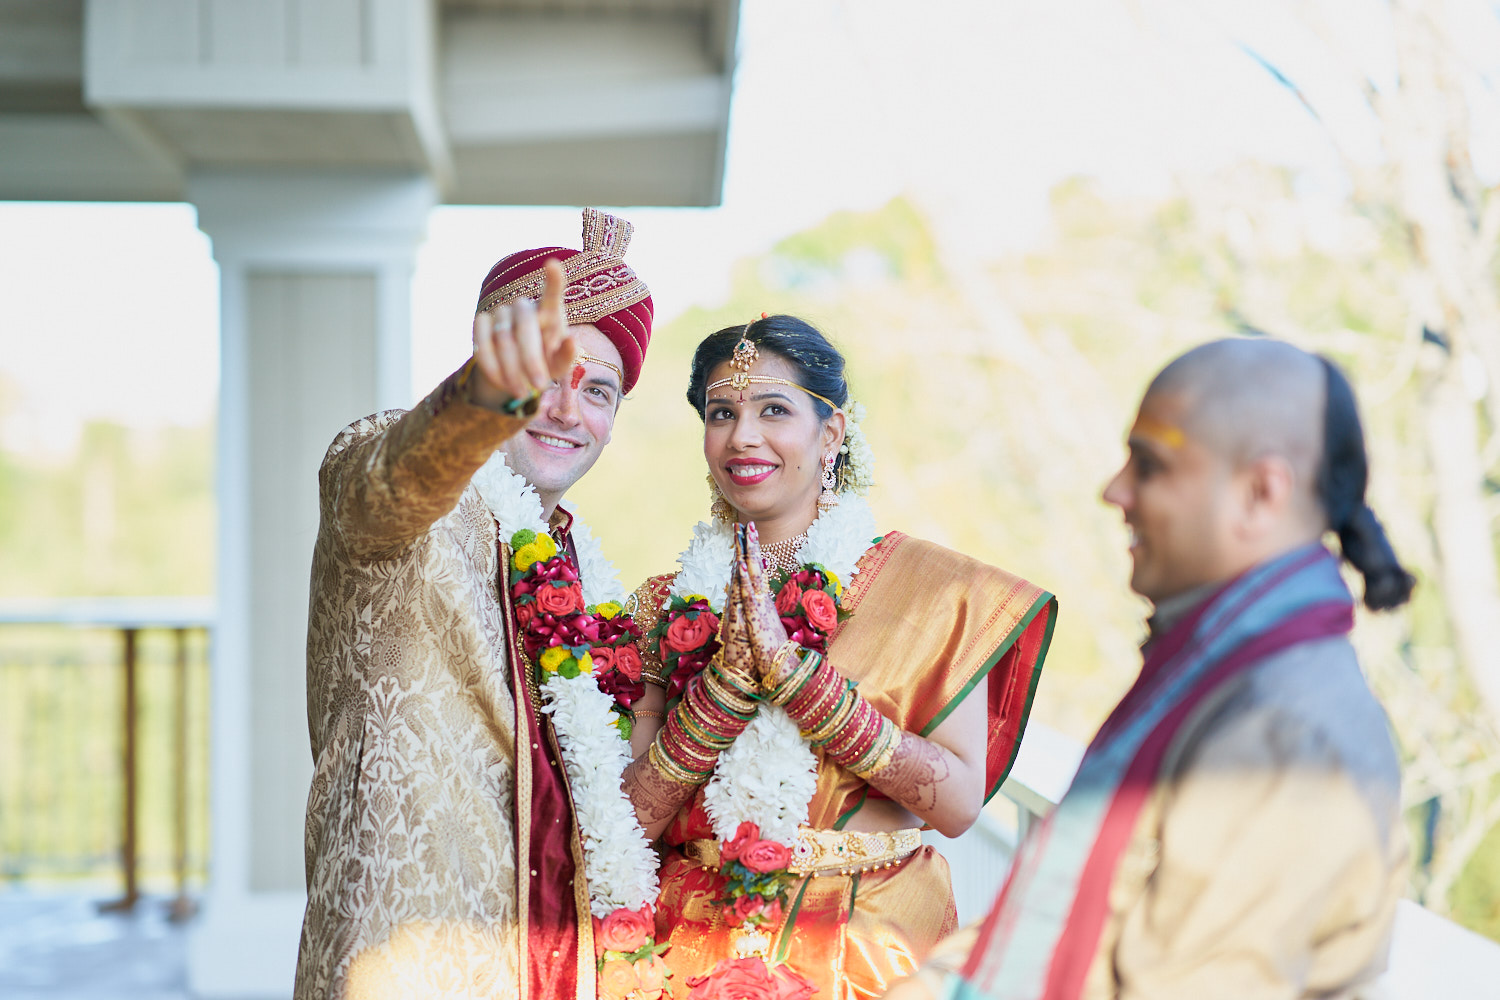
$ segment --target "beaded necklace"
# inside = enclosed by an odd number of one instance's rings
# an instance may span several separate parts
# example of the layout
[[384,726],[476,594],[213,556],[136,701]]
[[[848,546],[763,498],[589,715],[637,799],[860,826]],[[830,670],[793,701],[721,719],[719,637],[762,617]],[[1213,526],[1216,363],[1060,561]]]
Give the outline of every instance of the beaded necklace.
[[787,573],[794,572],[800,565],[797,556],[800,549],[807,539],[807,532],[803,531],[797,535],[777,542],[764,544],[761,548],[763,561],[768,571]]

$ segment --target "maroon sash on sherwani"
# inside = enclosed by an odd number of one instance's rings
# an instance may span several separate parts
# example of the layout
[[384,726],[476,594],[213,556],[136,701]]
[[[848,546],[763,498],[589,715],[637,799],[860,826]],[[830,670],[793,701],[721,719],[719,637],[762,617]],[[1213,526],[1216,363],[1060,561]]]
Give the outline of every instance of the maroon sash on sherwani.
[[[518,909],[524,916],[521,938],[526,950],[521,962],[525,973],[523,1000],[549,1000],[554,997],[592,996],[594,992],[594,950],[586,880],[581,874],[582,851],[569,788],[551,724],[539,719],[530,678],[533,669],[517,634],[508,585],[509,547],[502,543],[500,586],[505,606],[511,680],[517,708],[515,812],[516,816]],[[571,517],[559,508],[562,520],[553,524],[560,549],[572,553]]]

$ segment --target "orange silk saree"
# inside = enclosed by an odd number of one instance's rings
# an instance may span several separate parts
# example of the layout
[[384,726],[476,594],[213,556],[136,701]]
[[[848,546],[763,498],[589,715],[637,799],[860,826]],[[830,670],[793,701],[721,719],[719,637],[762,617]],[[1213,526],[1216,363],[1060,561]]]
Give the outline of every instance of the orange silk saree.
[[[877,709],[910,733],[928,736],[966,696],[980,691],[988,706],[986,801],[1000,787],[1014,760],[1056,618],[1056,598],[1019,577],[929,542],[893,532],[865,554],[840,603],[853,614],[832,633],[828,658]],[[861,874],[806,876],[793,884],[770,954],[817,983],[819,1000],[879,996],[895,979],[913,972],[936,942],[957,928],[948,864],[934,848],[925,845],[895,865]],[[664,833],[665,853],[657,911],[657,940],[673,943],[665,957],[678,990],[731,954],[729,931],[714,904],[721,876],[692,858],[686,848],[694,841],[714,838],[700,791]],[[877,792],[849,771],[819,756],[818,779],[807,826],[841,830]]]

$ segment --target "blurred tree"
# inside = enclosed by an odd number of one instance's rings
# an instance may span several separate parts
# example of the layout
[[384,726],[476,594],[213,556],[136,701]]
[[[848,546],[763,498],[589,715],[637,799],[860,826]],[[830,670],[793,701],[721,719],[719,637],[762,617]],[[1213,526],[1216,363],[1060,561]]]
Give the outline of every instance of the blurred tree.
[[[1487,879],[1500,878],[1493,852],[1500,850],[1500,789],[1493,760],[1500,747],[1500,556],[1496,541],[1496,483],[1500,452],[1500,286],[1497,282],[1497,248],[1500,244],[1500,191],[1482,184],[1471,156],[1476,96],[1493,89],[1485,68],[1466,56],[1467,33],[1499,16],[1490,4],[1460,0],[1399,0],[1370,5],[1364,16],[1385,19],[1394,43],[1395,75],[1390,85],[1378,86],[1362,68],[1327,2],[1301,5],[1303,20],[1322,41],[1329,65],[1345,68],[1344,91],[1354,90],[1376,120],[1383,155],[1373,162],[1355,155],[1332,104],[1349,94],[1299,86],[1298,71],[1249,46],[1245,47],[1323,126],[1353,185],[1352,205],[1402,251],[1377,261],[1383,277],[1400,294],[1402,342],[1395,377],[1409,381],[1427,472],[1425,525],[1430,537],[1432,576],[1456,669],[1465,675],[1480,710],[1464,715],[1478,730],[1465,738],[1416,742],[1411,778],[1430,811],[1423,871],[1425,901],[1442,909],[1461,880],[1487,866]],[[1465,893],[1472,903],[1488,897],[1490,934],[1500,936],[1500,905],[1492,883],[1486,893]]]
[[208,594],[213,590],[214,503],[212,475],[213,427],[142,430],[105,422],[87,424],[74,451],[60,456],[0,449],[0,597]]

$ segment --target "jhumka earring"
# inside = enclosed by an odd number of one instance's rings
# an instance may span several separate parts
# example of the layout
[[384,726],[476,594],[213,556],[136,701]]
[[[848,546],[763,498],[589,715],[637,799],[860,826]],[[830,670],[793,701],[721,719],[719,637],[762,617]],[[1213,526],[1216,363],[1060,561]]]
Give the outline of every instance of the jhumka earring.
[[729,524],[735,520],[735,510],[721,491],[713,477],[710,473],[706,478],[710,493],[711,503],[711,517],[716,522]]
[[822,477],[822,490],[817,501],[817,506],[820,512],[826,512],[839,505],[840,499],[836,492],[836,482],[834,470],[836,455],[833,451],[824,455]]

